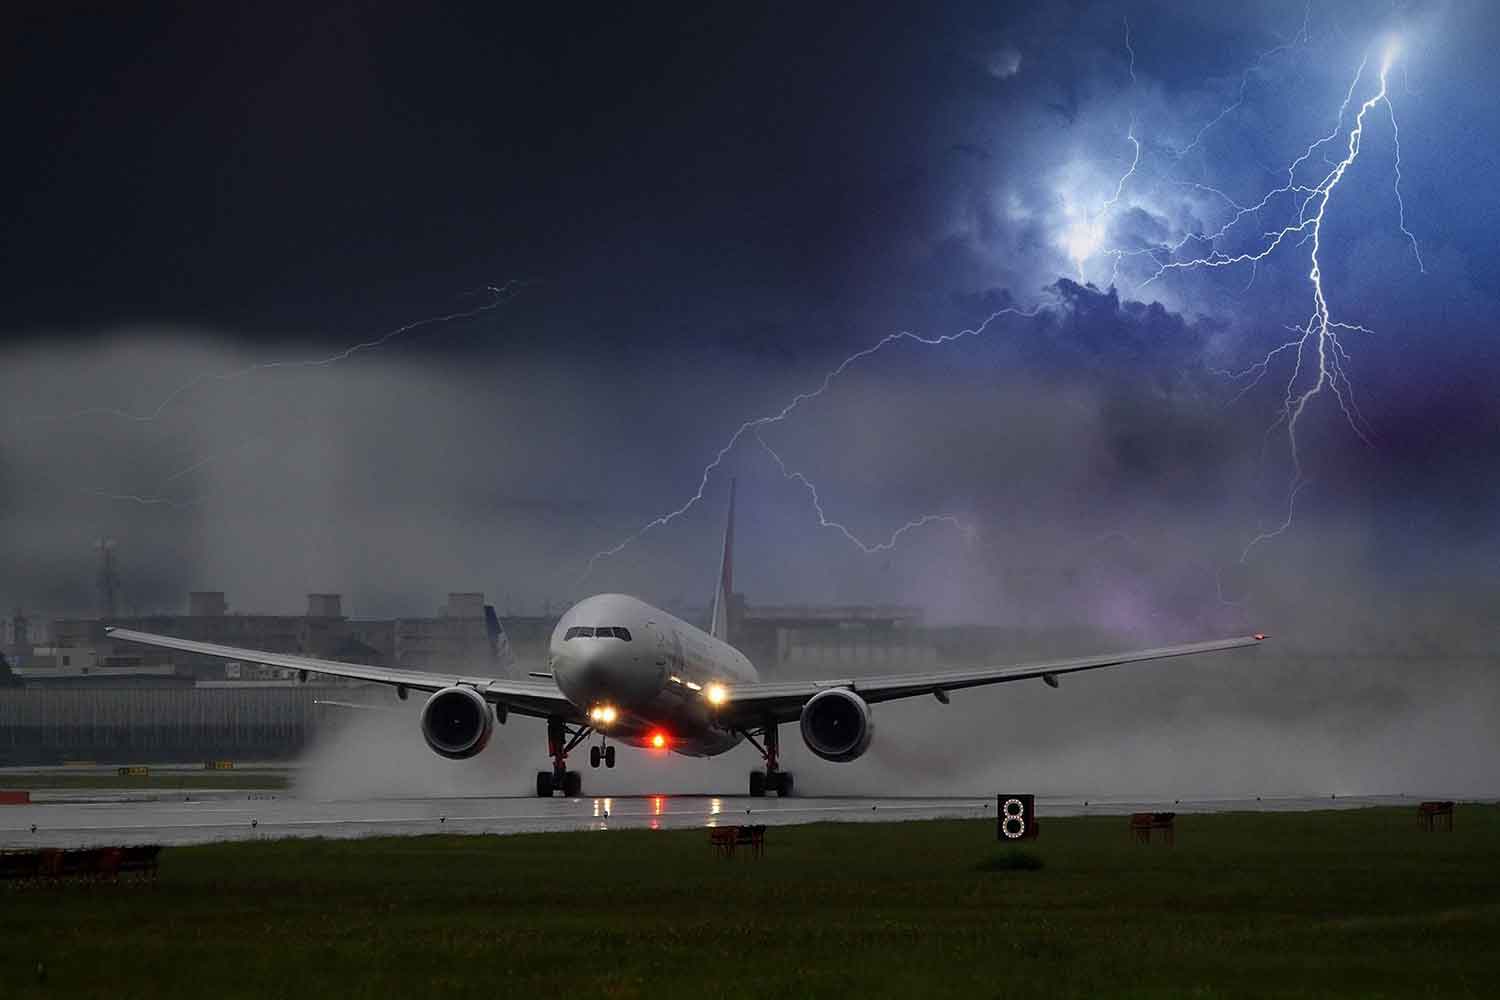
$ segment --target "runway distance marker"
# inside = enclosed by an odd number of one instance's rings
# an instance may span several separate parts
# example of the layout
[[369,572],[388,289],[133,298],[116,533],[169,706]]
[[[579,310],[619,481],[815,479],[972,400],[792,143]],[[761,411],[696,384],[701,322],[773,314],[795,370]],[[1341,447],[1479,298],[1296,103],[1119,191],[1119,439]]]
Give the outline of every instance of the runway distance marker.
[[1036,839],[1039,831],[1035,813],[1035,794],[997,794],[997,840],[1010,841]]

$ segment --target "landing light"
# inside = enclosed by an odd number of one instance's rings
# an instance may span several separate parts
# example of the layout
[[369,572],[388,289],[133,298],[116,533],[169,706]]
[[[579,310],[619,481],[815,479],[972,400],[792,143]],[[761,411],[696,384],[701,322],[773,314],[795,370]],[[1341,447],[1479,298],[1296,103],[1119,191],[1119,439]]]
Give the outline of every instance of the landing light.
[[710,683],[704,691],[707,700],[714,706],[722,705],[727,699],[728,693],[724,685],[716,683]]
[[589,715],[591,721],[604,724],[610,724],[617,720],[617,711],[611,706],[605,706],[597,706],[591,709]]

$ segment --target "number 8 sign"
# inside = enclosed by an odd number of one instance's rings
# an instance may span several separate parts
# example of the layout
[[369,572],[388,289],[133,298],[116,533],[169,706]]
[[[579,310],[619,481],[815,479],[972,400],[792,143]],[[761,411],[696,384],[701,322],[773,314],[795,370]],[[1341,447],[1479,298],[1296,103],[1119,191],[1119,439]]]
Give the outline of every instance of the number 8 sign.
[[1030,794],[997,795],[998,839],[1005,841],[1011,841],[1037,838],[1038,828],[1035,814],[1034,795]]

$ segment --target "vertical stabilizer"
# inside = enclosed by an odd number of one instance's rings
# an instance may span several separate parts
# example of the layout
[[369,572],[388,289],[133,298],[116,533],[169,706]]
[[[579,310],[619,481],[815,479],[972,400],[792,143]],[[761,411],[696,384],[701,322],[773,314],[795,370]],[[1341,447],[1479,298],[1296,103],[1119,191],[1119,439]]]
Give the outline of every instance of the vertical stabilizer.
[[492,662],[495,666],[508,671],[514,666],[515,656],[507,636],[492,605],[484,605],[484,615]]
[[728,511],[721,558],[721,567],[712,607],[713,611],[710,626],[710,634],[721,641],[729,642],[729,613],[731,596],[733,592],[733,551],[736,480],[731,478]]

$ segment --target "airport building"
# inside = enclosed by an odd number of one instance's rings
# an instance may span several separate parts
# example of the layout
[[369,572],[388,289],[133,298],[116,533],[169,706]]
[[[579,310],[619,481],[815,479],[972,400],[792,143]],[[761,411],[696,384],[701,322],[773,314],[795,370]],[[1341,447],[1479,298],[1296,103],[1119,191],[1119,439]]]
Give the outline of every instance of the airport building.
[[128,687],[28,685],[18,689],[0,690],[0,765],[64,763],[70,761],[93,761],[101,763],[144,763],[217,759],[266,760],[290,757],[301,751],[321,728],[323,707],[316,702],[338,694],[340,690],[308,685],[253,685],[230,688],[194,686],[146,686],[137,682]]
[[[370,620],[346,617],[341,594],[321,593],[307,594],[307,609],[304,615],[231,614],[225,592],[203,591],[189,594],[186,614],[116,618],[111,624],[222,644],[343,661],[442,671],[462,669],[483,673],[490,653],[482,593],[451,593],[436,616]],[[72,618],[51,621],[47,646],[31,646],[24,656],[11,655],[19,674],[33,683],[66,682],[74,678],[133,674],[143,680],[173,675],[191,680],[269,681],[289,679],[290,673],[175,651],[159,650],[108,638],[105,621],[95,618]]]

